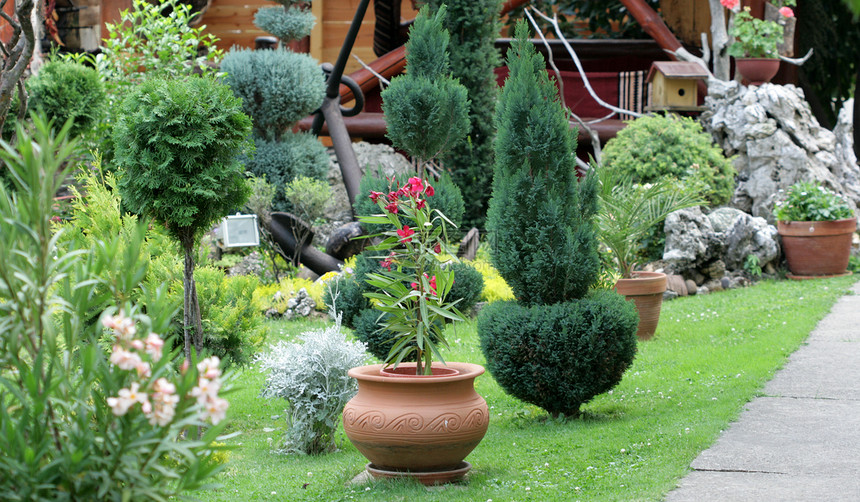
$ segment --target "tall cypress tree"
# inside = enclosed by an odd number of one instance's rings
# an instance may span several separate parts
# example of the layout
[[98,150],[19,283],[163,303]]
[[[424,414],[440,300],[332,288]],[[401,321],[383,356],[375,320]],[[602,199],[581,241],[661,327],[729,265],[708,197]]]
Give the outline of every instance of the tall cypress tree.
[[470,128],[467,139],[456,146],[441,159],[463,194],[465,204],[464,227],[476,226],[480,228],[484,226],[492,179],[493,151],[492,143],[494,136],[493,115],[498,89],[494,69],[500,65],[500,55],[493,45],[501,27],[499,18],[500,0],[428,0],[428,4],[435,12],[443,4],[447,5],[448,14],[443,24],[451,34],[450,61],[453,75],[466,87],[471,105],[469,114]]

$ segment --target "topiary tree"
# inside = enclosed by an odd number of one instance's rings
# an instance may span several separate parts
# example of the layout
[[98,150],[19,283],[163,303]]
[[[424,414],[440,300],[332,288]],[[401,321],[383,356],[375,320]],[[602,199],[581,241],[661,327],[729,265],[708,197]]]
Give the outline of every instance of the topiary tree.
[[493,242],[492,262],[513,290],[517,300],[496,302],[481,311],[477,325],[489,371],[508,394],[542,407],[554,415],[577,415],[582,404],[617,384],[635,356],[638,318],[634,306],[614,292],[589,291],[598,281],[599,263],[593,219],[597,210],[597,180],[593,171],[578,182],[575,172],[575,132],[571,131],[555,86],[548,76],[543,59],[530,43],[525,22],[519,22],[516,31],[517,38],[508,54],[509,75],[497,104],[494,181],[487,222]]
[[102,83],[96,70],[76,63],[57,59],[52,59],[43,66],[38,73],[27,81],[26,87],[30,95],[30,109],[40,110],[56,124],[61,125],[72,118],[71,135],[76,136],[86,132],[93,128],[103,115],[106,104],[106,94]]
[[[266,49],[256,50],[232,48],[224,58],[220,68],[226,73],[226,80],[236,96],[242,98],[243,111],[253,118],[255,151],[244,159],[248,170],[256,176],[265,176],[277,189],[273,204],[274,211],[292,211],[293,207],[284,194],[284,186],[297,177],[302,176],[325,181],[329,168],[329,156],[324,146],[311,133],[291,132],[293,126],[320,106],[325,96],[325,77],[316,60],[309,55],[296,53],[281,47],[273,50]],[[261,8],[255,15],[254,22],[258,27],[275,35],[283,44],[309,35],[316,19],[308,7],[310,2],[290,0],[275,0],[280,6]]]
[[499,11],[500,0],[428,0],[428,5],[435,11],[446,3],[448,13],[443,22],[453,39],[449,49],[452,74],[467,90],[467,95],[470,102],[468,140],[457,143],[442,159],[453,180],[463,193],[470,194],[465,201],[464,226],[473,227],[484,228],[490,193],[485,189],[492,184],[493,147],[492,143],[495,135],[493,116],[498,89],[494,69],[500,65],[500,55],[494,44],[500,29]]
[[662,115],[658,114],[640,117],[632,121],[605,145],[601,161],[605,168],[615,171],[620,178],[629,177],[635,183],[655,183],[669,176],[684,181],[691,191],[698,191],[711,205],[718,206],[729,201],[734,191],[735,183],[735,171],[730,160],[725,157],[720,147],[714,144],[712,137],[703,131],[702,126],[691,118],[670,114]]
[[150,215],[164,224],[171,236],[179,242],[185,254],[184,293],[184,336],[186,356],[190,357],[191,331],[193,327],[195,349],[200,352],[203,341],[202,327],[193,274],[195,243],[216,221],[243,204],[248,199],[249,189],[244,177],[244,168],[236,157],[247,146],[252,121],[241,111],[241,101],[232,95],[229,88],[210,78],[191,78],[186,80],[153,80],[144,82],[122,103],[120,115],[113,132],[117,162],[122,171],[119,187],[125,205],[135,213]]
[[469,129],[469,103],[467,90],[451,74],[448,51],[450,35],[443,25],[447,10],[442,5],[432,17],[426,7],[422,8],[409,33],[409,39],[406,45],[406,73],[391,80],[391,84],[381,93],[387,126],[387,136],[395,147],[407,152],[416,164],[419,177],[424,178],[425,165],[449,150],[464,138]]

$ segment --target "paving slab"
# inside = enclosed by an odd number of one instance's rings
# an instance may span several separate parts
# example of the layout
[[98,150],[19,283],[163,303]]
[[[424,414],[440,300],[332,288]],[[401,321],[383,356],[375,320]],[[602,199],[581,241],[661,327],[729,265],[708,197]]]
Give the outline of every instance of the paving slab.
[[711,448],[701,453],[690,466],[695,470],[681,481],[678,488],[666,496],[668,502],[749,501],[860,501],[860,281],[853,288],[854,295],[843,296],[810,335],[805,344],[789,358],[786,364],[765,387],[765,395],[748,403],[738,421],[732,424]]
[[751,502],[825,501],[832,502],[855,502],[860,499],[860,479],[851,476],[833,477],[828,476],[790,475],[766,473],[728,472],[705,472],[695,471],[685,478],[681,487],[668,495],[666,502]]

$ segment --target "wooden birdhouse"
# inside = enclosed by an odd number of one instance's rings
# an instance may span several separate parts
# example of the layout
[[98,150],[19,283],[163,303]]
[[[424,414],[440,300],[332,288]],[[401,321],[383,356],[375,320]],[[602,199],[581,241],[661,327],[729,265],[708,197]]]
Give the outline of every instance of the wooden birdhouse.
[[651,84],[651,105],[648,109],[657,110],[692,111],[701,109],[698,105],[697,82],[708,78],[708,73],[699,64],[692,62],[659,61],[653,63],[646,78],[646,82]]

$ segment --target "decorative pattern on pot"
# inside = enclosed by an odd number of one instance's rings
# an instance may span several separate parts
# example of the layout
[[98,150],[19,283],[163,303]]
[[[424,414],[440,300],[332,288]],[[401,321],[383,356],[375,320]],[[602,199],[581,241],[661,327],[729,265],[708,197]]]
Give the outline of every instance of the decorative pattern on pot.
[[[358,394],[344,407],[343,418],[344,429],[349,439],[370,462],[373,468],[391,471],[431,472],[461,469],[464,458],[476,447],[487,431],[489,420],[489,412],[486,401],[474,391],[474,379],[484,372],[484,368],[476,364],[451,362],[447,365],[458,370],[460,374],[449,376],[403,376],[393,377],[380,374],[381,364],[350,369],[350,376],[357,379],[359,386]],[[412,363],[402,363],[400,367],[409,367]]]

